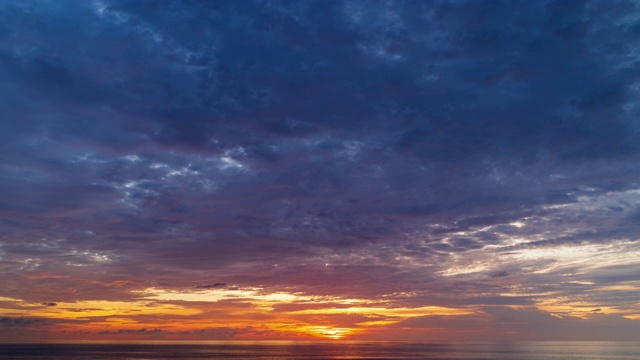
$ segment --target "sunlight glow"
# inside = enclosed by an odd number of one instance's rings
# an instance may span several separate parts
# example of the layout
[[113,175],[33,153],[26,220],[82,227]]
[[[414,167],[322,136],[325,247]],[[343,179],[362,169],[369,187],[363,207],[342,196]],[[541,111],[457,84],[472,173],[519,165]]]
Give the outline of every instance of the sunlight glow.
[[353,329],[347,328],[340,328],[325,326],[310,326],[300,329],[304,332],[308,333],[312,335],[317,336],[333,339],[340,339],[347,335],[351,334],[353,331]]

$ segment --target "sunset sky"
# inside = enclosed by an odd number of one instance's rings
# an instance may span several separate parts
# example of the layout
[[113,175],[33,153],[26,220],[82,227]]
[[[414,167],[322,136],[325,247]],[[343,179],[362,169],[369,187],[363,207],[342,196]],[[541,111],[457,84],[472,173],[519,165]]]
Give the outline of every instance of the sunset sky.
[[640,340],[640,1],[356,0],[228,0],[210,1],[0,0],[0,342],[100,340],[501,340]]

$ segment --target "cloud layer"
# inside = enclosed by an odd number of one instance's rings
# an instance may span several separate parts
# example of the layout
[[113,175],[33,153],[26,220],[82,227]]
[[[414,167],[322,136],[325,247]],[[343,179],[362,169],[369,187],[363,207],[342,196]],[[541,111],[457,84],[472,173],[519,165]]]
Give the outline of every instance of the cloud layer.
[[[216,319],[210,307],[225,301],[238,308],[249,304],[274,321],[296,317],[298,326],[316,327],[315,335],[338,337],[333,329],[376,328],[356,334],[375,336],[392,323],[422,336],[424,328],[455,329],[473,324],[473,330],[511,317],[515,326],[493,336],[546,334],[560,320],[611,330],[601,335],[615,337],[639,326],[640,153],[640,6],[632,1],[322,1],[164,2],[96,1],[29,1],[0,4],[0,283],[0,325],[13,327],[43,326],[39,319],[57,318],[77,304],[94,301],[131,302],[144,308],[170,306],[193,308],[194,324],[205,318]],[[81,320],[90,334],[157,337],[173,329],[162,329],[163,321],[126,314],[137,323]],[[212,304],[187,304],[179,297],[164,300],[149,296],[154,291],[201,294],[244,291],[237,299],[213,296]],[[457,308],[457,320],[440,322],[427,314],[390,315],[388,309],[431,307]],[[278,309],[276,302],[260,309],[258,295],[290,294],[280,306],[326,310],[325,318]],[[213,331],[224,337],[269,331],[223,319]],[[348,320],[346,314],[330,315],[330,308],[348,308],[347,299],[372,309],[361,318]],[[527,329],[531,313],[550,313],[549,321]],[[296,332],[280,328],[274,336]]]

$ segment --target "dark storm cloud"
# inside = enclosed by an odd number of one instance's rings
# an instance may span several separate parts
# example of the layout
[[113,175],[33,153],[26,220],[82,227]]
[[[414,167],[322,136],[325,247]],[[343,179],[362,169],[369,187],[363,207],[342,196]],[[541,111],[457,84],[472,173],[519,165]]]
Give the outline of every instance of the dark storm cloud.
[[[309,291],[363,296],[417,290],[422,296],[407,302],[434,301],[445,304],[450,288],[442,284],[442,295],[425,295],[439,276],[479,276],[453,290],[461,292],[481,288],[491,292],[477,301],[503,304],[500,285],[519,276],[520,260],[491,261],[486,269],[466,270],[484,254],[637,240],[640,82],[638,5],[633,2],[511,1],[290,1],[205,2],[78,1],[61,4],[51,1],[0,4],[0,169],[0,264],[14,274],[72,269],[77,278],[92,276],[94,283],[78,285],[78,298],[92,298],[105,283],[110,297],[147,286],[213,288],[226,283],[283,287],[299,285]],[[73,290],[71,277],[51,280]],[[15,292],[20,282],[5,275]],[[221,282],[209,285],[212,270]],[[621,270],[619,281],[633,277]],[[526,303],[527,299],[513,299],[511,305]],[[92,269],[92,275],[81,275],[84,267]],[[48,280],[28,278],[38,284]]]

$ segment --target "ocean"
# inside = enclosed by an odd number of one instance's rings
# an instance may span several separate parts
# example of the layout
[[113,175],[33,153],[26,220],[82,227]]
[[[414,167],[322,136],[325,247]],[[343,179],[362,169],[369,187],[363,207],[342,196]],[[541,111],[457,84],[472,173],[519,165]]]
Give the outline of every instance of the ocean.
[[473,343],[447,343],[373,342],[336,342],[326,343],[270,342],[223,342],[178,344],[174,343],[103,344],[0,344],[0,359],[5,360],[67,359],[72,360],[159,360],[232,359],[236,360],[329,359],[373,359],[384,360],[419,359],[445,359],[468,360],[490,359],[499,360],[632,360],[640,360],[640,343],[634,342],[545,342]]

